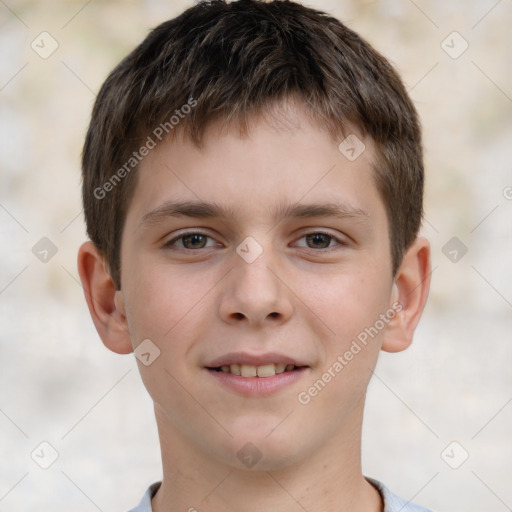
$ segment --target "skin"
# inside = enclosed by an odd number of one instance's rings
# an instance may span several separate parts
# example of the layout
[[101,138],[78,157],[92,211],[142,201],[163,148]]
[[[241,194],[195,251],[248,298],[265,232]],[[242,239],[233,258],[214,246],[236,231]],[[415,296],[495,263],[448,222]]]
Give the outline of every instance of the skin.
[[[241,138],[235,129],[221,130],[220,123],[209,126],[201,150],[187,140],[160,143],[140,164],[137,186],[127,214],[121,249],[121,290],[116,291],[102,257],[92,242],[85,242],[79,251],[78,268],[93,321],[104,344],[116,353],[130,353],[146,338],[157,346],[161,355],[147,367],[138,361],[142,379],[154,403],[163,459],[163,482],[152,503],[155,512],[186,510],[216,511],[239,510],[251,511],[366,512],[383,510],[379,493],[362,476],[360,455],[362,419],[367,386],[381,349],[394,352],[408,348],[426,300],[430,283],[430,249],[427,241],[419,237],[408,250],[396,275],[392,277],[388,219],[370,171],[374,153],[371,140],[364,140],[366,151],[350,163],[327,133],[310,122],[299,105],[287,112],[287,129],[261,117],[253,119],[248,138]],[[272,351],[298,358],[309,366],[296,382],[267,397],[244,397],[223,386],[203,367],[214,358],[240,350],[254,354]],[[298,402],[297,395],[310,387],[345,352],[360,333],[398,302],[401,309],[306,406]],[[198,218],[151,213],[168,201],[211,201],[232,210],[226,218]],[[351,212],[340,217],[285,218],[272,216],[275,205],[335,203],[342,203]],[[251,263],[245,262],[235,250],[248,235],[254,238],[264,252]],[[250,441],[262,455],[258,463],[249,469],[236,457],[239,450]],[[175,239],[193,230],[210,238]],[[320,231],[334,237],[307,237]]]

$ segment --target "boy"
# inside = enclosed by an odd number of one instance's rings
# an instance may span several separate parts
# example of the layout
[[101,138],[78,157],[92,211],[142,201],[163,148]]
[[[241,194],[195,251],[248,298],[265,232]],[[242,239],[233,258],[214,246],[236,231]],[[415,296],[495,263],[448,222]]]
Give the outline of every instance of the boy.
[[428,241],[417,236],[422,216],[423,172],[420,125],[414,108],[400,80],[387,61],[351,30],[325,14],[289,1],[217,0],[198,4],[158,27],[109,75],[96,100],[83,152],[83,202],[90,241],[79,249],[78,268],[93,321],[104,344],[116,353],[135,353],[144,384],[153,400],[161,445],[164,478],[150,487],[135,511],[254,511],[363,512],[426,511],[392,494],[382,483],[363,477],[360,456],[362,419],[366,390],[380,350],[397,352],[408,348],[429,292],[430,252]]

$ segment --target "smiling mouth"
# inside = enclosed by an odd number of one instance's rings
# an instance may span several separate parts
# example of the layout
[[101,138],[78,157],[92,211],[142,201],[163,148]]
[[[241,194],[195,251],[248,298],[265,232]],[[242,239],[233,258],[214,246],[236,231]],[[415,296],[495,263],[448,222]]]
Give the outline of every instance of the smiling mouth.
[[238,364],[224,365],[217,367],[209,367],[208,370],[230,374],[243,377],[259,377],[261,378],[272,377],[276,375],[297,370],[304,367],[300,367],[293,364],[277,363],[274,363],[257,366],[245,364]]

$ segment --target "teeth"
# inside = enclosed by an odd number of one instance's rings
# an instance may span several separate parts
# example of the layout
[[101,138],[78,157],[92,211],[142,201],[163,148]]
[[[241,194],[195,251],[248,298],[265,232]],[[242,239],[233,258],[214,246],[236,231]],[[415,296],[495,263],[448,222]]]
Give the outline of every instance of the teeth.
[[230,368],[230,373],[234,374],[235,375],[241,375],[241,372],[240,365],[236,364],[231,364],[229,368]]
[[257,367],[249,365],[242,364],[240,368],[242,377],[256,377],[257,375]]
[[257,373],[258,377],[267,377],[274,376],[275,374],[275,365],[273,364],[267,364],[269,365],[265,365],[259,366],[257,368]]
[[278,374],[279,374],[284,372],[286,368],[286,364],[283,363],[279,363],[275,365],[275,373]]
[[277,374],[280,374],[286,371],[292,371],[295,367],[293,364],[277,363],[275,364],[270,364],[258,366],[248,365],[244,364],[240,365],[236,364],[226,365],[221,366],[220,369],[222,372],[245,377],[271,377]]

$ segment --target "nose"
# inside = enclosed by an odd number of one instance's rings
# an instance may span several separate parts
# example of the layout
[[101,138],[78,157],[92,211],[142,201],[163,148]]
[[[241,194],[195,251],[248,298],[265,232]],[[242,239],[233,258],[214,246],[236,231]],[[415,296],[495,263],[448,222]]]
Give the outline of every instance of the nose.
[[282,269],[275,259],[267,256],[270,251],[264,251],[256,260],[249,263],[237,254],[233,256],[234,268],[227,274],[221,293],[219,304],[219,314],[226,323],[235,324],[243,323],[253,326],[263,326],[267,324],[275,325],[285,323],[292,315],[294,307],[292,301],[293,294]]

